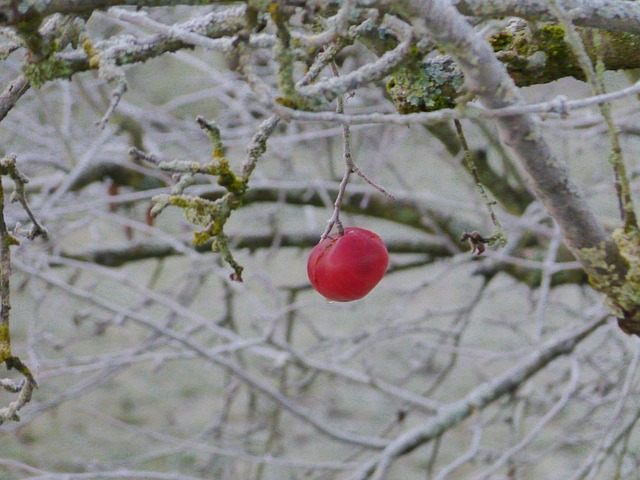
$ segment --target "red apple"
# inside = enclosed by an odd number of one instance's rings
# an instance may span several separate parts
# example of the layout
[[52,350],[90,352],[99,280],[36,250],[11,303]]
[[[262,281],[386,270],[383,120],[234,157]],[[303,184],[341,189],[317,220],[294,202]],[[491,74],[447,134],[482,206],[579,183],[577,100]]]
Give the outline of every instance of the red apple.
[[385,274],[388,264],[388,253],[385,245],[379,236],[368,230],[355,227],[344,228],[344,236],[335,233],[327,237],[314,247],[309,257],[307,267],[308,276],[314,289],[329,300],[344,302],[360,299],[369,293],[379,282]]

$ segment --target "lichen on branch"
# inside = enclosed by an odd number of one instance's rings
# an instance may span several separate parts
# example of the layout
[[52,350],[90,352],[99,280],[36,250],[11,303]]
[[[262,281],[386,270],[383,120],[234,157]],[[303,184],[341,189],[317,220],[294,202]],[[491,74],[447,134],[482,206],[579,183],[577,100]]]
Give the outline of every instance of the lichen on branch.
[[421,57],[420,52],[416,50],[410,61],[395,70],[387,83],[386,88],[398,112],[405,114],[424,111],[432,111],[455,107],[457,98],[461,95],[463,85],[463,77],[461,72],[450,57],[440,56],[433,59],[416,58],[416,54]]
[[[518,87],[547,83],[566,77],[584,80],[585,75],[580,62],[565,39],[565,31],[562,26],[551,22],[528,22],[517,18],[511,20],[507,26],[489,37],[488,41],[498,58],[506,67]],[[465,92],[463,74],[451,57],[446,55],[424,58],[425,53],[413,46],[408,60],[394,71],[387,84],[387,90],[397,110],[402,113],[425,112],[454,107]],[[588,55],[594,62],[600,53],[603,66],[606,70],[634,69],[640,67],[640,35],[624,32],[585,28],[577,29]]]
[[18,385],[7,379],[0,379],[0,386],[6,390],[19,394],[17,399],[6,407],[0,409],[0,425],[7,420],[19,421],[18,411],[30,401],[33,389],[38,385],[30,370],[18,357],[13,355],[11,350],[10,319],[11,304],[10,299],[11,254],[10,250],[12,246],[19,245],[18,235],[22,234],[19,224],[14,231],[10,232],[5,220],[5,195],[2,177],[7,176],[11,178],[15,186],[14,191],[10,198],[11,202],[20,202],[33,224],[30,232],[23,235],[30,239],[40,236],[46,239],[48,235],[47,230],[36,219],[27,204],[23,185],[29,181],[16,167],[16,155],[10,155],[0,160],[0,364],[4,364],[8,370],[14,369],[23,375],[24,381]]
[[[630,265],[637,263],[636,249],[631,249],[608,234],[570,176],[565,162],[555,157],[532,117],[525,113],[497,119],[496,123],[503,141],[512,148],[514,156],[524,168],[529,176],[533,190],[550,215],[559,225],[563,239],[580,262],[596,288],[606,295],[624,330],[640,336],[640,298]],[[494,109],[522,105],[524,101],[513,79],[508,75],[504,65],[499,62],[492,48],[464,18],[444,1],[434,0],[417,6],[405,1],[406,8],[414,19],[414,28],[430,36],[439,47],[453,57],[464,74],[466,87],[476,95],[486,108]],[[630,236],[638,237],[637,232],[625,231]]]
[[[193,242],[196,247],[211,243],[211,250],[220,254],[222,258],[233,270],[230,279],[242,282],[243,267],[234,259],[224,227],[232,212],[241,207],[248,188],[251,175],[259,159],[266,150],[266,142],[278,123],[277,117],[273,116],[263,122],[254,136],[248,149],[247,156],[238,173],[234,172],[224,154],[224,148],[219,128],[215,123],[206,121],[202,116],[197,118],[198,123],[206,132],[212,143],[212,157],[210,161],[203,163],[179,160],[167,162],[158,160],[155,156],[144,153],[135,148],[130,149],[130,154],[137,158],[155,163],[160,170],[173,173],[178,180],[169,194],[164,194],[153,196],[154,206],[151,211],[151,216],[156,216],[169,206],[181,207],[190,223],[204,228],[195,232]],[[212,201],[196,196],[185,194],[185,190],[193,184],[194,176],[199,174],[218,177],[217,184],[224,188],[225,193],[220,197]]]
[[[490,37],[489,41],[498,57],[505,65],[508,71],[518,86],[525,86],[550,82],[563,77],[573,77],[582,81],[586,78],[581,63],[572,49],[565,39],[565,28],[555,23],[542,23],[526,22],[520,19],[515,19],[504,29]],[[640,35],[624,32],[611,32],[603,30],[586,28],[576,28],[588,55],[594,63],[600,50],[603,66],[608,70],[631,69],[640,67]],[[595,37],[601,37],[601,46],[596,45]]]

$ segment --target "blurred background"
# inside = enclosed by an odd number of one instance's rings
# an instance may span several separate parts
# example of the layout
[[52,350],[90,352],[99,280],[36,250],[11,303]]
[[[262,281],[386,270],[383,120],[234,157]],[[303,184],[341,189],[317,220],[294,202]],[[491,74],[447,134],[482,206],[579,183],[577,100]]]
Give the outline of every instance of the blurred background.
[[[1,479],[149,478],[180,479],[347,479],[379,452],[366,439],[397,439],[403,432],[431,420],[556,342],[593,324],[593,331],[579,339],[577,347],[540,364],[493,401],[448,425],[430,441],[395,462],[385,479],[521,479],[626,478],[638,469],[640,441],[634,427],[639,417],[638,341],[621,333],[562,245],[557,228],[533,198],[519,209],[494,205],[509,244],[474,257],[459,239],[465,230],[491,234],[495,227],[459,152],[453,154],[431,129],[383,124],[351,127],[353,160],[368,177],[398,198],[392,201],[354,174],[340,215],[344,225],[372,229],[387,242],[391,259],[388,274],[366,298],[350,303],[330,303],[311,289],[306,276],[306,258],[327,224],[344,169],[342,128],[338,123],[280,122],[253,174],[246,204],[232,214],[225,230],[237,261],[244,266],[243,284],[229,280],[230,268],[212,251],[196,251],[191,244],[195,228],[178,208],[169,207],[152,221],[148,216],[154,195],[168,193],[176,179],[152,165],[129,157],[131,146],[166,160],[210,161],[213,145],[194,119],[199,115],[219,125],[227,159],[238,171],[254,134],[268,115],[226,55],[198,48],[185,49],[125,68],[128,89],[103,130],[96,124],[107,111],[114,86],[90,71],[28,91],[0,124],[0,156],[16,153],[18,168],[31,179],[26,189],[31,208],[50,232],[50,240],[25,240],[12,249],[11,332],[13,350],[33,371],[40,386],[18,421],[4,424],[0,430],[0,473]],[[565,160],[598,215],[612,228],[618,225],[606,127],[595,111],[582,110],[564,119],[540,118],[540,125],[558,157]],[[501,145],[491,122],[464,120],[463,125],[470,147],[513,191],[526,192],[524,175]],[[630,97],[614,106],[634,190],[638,187],[637,100]],[[96,11],[86,25],[93,42],[121,35],[150,36],[144,28]],[[393,112],[382,83],[358,90],[345,101],[347,113]],[[581,99],[591,93],[582,82],[566,79],[522,90],[530,103],[546,102],[560,94]],[[214,7],[153,9],[152,19],[169,24],[208,14]],[[343,73],[373,60],[369,51],[358,45],[347,47],[336,62]],[[213,198],[222,191],[215,178],[201,175],[186,193]],[[4,87],[19,74],[24,55],[18,50],[2,63],[0,82]],[[6,203],[7,225],[29,224],[19,204]],[[276,73],[271,58],[256,54],[257,69],[271,83]],[[606,86],[613,91],[631,83],[626,74],[609,73]],[[1,392],[0,403],[9,404],[12,394]]]

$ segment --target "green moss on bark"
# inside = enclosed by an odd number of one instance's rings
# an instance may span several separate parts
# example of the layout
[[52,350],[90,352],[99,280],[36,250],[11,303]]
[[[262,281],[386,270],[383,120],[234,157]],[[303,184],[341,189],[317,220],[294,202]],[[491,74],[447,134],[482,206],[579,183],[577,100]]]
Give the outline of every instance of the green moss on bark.
[[[585,76],[575,55],[564,39],[565,33],[563,27],[550,23],[528,23],[522,20],[516,20],[507,27],[489,38],[490,44],[518,86],[526,86],[545,83],[568,77],[584,80]],[[457,98],[463,93],[463,75],[447,56],[424,60],[416,47],[403,66],[394,71],[387,84],[387,91],[399,113],[411,113],[455,107]],[[640,36],[624,32],[612,32],[590,29],[578,29],[587,52],[594,62],[597,56],[593,38],[596,31],[602,38],[601,52],[605,68],[609,70],[640,68]]]
[[414,50],[402,67],[396,69],[386,85],[387,91],[397,110],[401,113],[411,113],[425,111],[433,111],[445,108],[453,108],[462,89],[463,77],[452,60],[448,58],[440,57],[433,60],[422,60],[417,49]]
[[[576,57],[571,48],[564,40],[565,34],[563,27],[555,24],[547,23],[535,24],[517,20],[501,31],[493,35],[489,40],[499,58],[506,66],[508,71],[518,86],[527,86],[535,84],[546,83],[565,77],[573,77],[583,81],[585,76]],[[640,64],[640,36],[634,34],[578,28],[579,33],[589,56],[595,62],[597,54],[593,39],[595,31],[602,37],[602,51],[604,66],[609,70],[637,68]]]

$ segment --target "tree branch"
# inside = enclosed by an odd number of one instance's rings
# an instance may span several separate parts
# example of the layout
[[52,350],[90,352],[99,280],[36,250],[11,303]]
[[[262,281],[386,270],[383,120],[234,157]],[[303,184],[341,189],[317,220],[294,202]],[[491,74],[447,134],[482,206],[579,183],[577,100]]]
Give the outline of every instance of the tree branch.
[[[562,232],[563,239],[590,276],[596,287],[607,295],[619,319],[626,321],[621,326],[628,333],[640,333],[640,321],[633,320],[640,310],[631,285],[625,284],[629,266],[627,259],[621,255],[617,242],[606,233],[571,177],[565,163],[554,157],[538,126],[530,115],[524,114],[498,118],[497,123],[503,142],[511,148],[516,159],[523,165],[529,176],[532,188],[549,213],[557,222]],[[496,57],[491,47],[454,7],[442,0],[403,2],[405,14],[412,19],[417,32],[427,35],[455,59],[464,74],[467,88],[476,95],[487,108],[494,109],[523,105],[524,101],[512,78],[508,76],[505,68]]]
[[[562,0],[558,2],[564,10],[571,12],[571,18],[574,25],[595,28],[600,28],[605,30],[640,34],[640,3],[632,1],[604,0]],[[452,2],[463,15],[484,18],[494,18],[510,16],[514,16],[533,21],[552,21],[556,20],[546,0],[496,0],[489,2],[482,0],[453,0]]]
[[[105,266],[116,267],[124,265],[131,262],[183,254],[170,244],[148,241],[146,242],[134,242],[118,247],[103,247],[80,251],[61,251],[59,256]],[[287,234],[277,235],[276,239],[272,233],[234,236],[230,242],[235,249],[244,249],[252,252],[271,247],[275,244],[280,248],[292,247],[301,248],[309,248],[315,246],[318,242],[318,234]],[[449,257],[451,254],[439,241],[417,240],[393,240],[385,242],[389,253],[414,254],[424,254],[433,257]],[[191,247],[200,253],[211,253],[211,242],[201,245]],[[190,248],[189,241],[185,239],[183,243],[186,248]]]
[[[203,0],[8,0],[0,4],[0,25],[11,26],[39,17],[41,18],[56,13],[67,15],[88,15],[94,11],[116,6],[156,7],[163,6],[186,5],[203,5]],[[227,3],[227,2],[212,0],[207,3]]]
[[20,75],[10,83],[8,87],[0,95],[0,122],[4,119],[8,113],[15,105],[22,95],[24,95],[30,86],[29,83],[24,75]]
[[470,416],[474,411],[481,410],[504,395],[516,389],[532,376],[541,370],[558,357],[571,353],[578,344],[605,323],[607,316],[592,321],[586,326],[579,330],[561,334],[545,343],[539,350],[531,354],[516,366],[490,381],[480,385],[463,398],[441,409],[437,415],[424,423],[404,433],[391,442],[379,455],[356,472],[349,480],[365,480],[373,474],[375,479],[382,479],[391,462],[434,439],[453,426],[458,424]]

